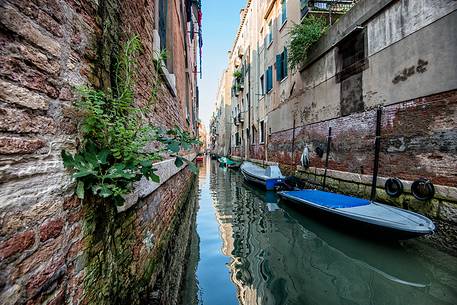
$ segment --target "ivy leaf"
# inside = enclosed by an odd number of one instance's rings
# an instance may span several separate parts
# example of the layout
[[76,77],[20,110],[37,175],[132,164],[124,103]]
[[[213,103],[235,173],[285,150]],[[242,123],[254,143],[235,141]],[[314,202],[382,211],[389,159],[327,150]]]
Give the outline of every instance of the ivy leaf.
[[179,144],[175,141],[174,141],[170,143],[169,142],[167,149],[168,147],[168,150],[174,153],[178,153],[180,149],[180,148]]
[[73,178],[78,178],[85,177],[91,175],[96,175],[96,172],[94,170],[88,169],[83,169],[73,174]]
[[154,173],[152,172],[151,172],[149,177],[153,182],[160,183],[160,177]]
[[84,182],[80,180],[81,181],[78,181],[75,193],[76,194],[78,198],[83,199],[84,199]]
[[177,156],[174,163],[177,168],[178,166],[178,168],[182,166],[184,164],[183,159],[184,158],[182,158],[178,156]]
[[152,161],[150,160],[144,160],[140,162],[140,165],[143,167],[152,167]]
[[109,187],[107,185],[103,184],[100,187],[100,195],[102,198],[106,198],[112,195],[113,194]]
[[107,164],[107,159],[110,153],[110,150],[106,149],[105,149],[101,151],[97,154],[97,159],[99,164]]
[[197,175],[199,170],[198,171],[198,167],[194,164],[196,163],[190,162],[188,163],[189,167],[189,170],[193,173]]
[[62,150],[61,153],[62,158],[64,166],[68,168],[70,167],[73,168],[74,166],[75,161],[72,155],[68,153],[64,150]]
[[186,150],[192,149],[191,148],[191,144],[186,142],[181,145],[183,145],[183,149]]

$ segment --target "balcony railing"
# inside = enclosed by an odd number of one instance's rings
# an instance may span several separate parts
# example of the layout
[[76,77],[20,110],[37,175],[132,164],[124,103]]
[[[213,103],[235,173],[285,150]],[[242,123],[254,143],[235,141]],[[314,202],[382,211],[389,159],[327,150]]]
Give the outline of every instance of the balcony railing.
[[322,12],[327,13],[329,12],[337,14],[343,14],[350,10],[358,1],[356,0],[309,0],[307,4],[303,3],[301,7],[301,17],[305,16],[309,12]]

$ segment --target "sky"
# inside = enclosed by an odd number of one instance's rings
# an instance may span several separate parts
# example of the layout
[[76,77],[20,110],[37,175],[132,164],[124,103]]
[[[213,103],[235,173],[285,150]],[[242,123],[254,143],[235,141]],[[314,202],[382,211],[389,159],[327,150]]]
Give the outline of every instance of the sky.
[[215,103],[219,80],[228,62],[227,52],[231,49],[240,21],[240,11],[246,4],[246,0],[202,0],[202,13],[203,49],[202,63],[203,67],[202,80],[199,79],[200,102],[199,109],[199,117],[207,128],[211,115],[215,108]]

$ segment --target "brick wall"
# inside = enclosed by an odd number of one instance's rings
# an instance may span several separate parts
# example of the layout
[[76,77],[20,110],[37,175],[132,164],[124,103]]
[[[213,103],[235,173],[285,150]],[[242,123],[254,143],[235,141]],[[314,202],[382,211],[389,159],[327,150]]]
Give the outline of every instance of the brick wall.
[[[186,169],[177,174],[156,191],[125,212],[117,214],[109,202],[103,211],[87,202],[82,203],[73,196],[74,186],[60,159],[61,149],[74,150],[77,146],[77,120],[72,104],[75,99],[73,87],[84,84],[109,87],[109,68],[119,44],[131,34],[138,34],[143,42],[136,92],[138,106],[144,106],[157,76],[153,68],[152,55],[152,34],[154,22],[154,0],[132,0],[127,3],[114,1],[34,0],[30,1],[13,0],[0,2],[0,152],[0,299],[3,304],[113,303],[109,300],[122,300],[131,304],[139,302],[140,294],[126,294],[130,290],[145,291],[152,288],[161,269],[159,264],[165,256],[169,239],[179,227],[175,219],[186,196],[193,177]],[[147,120],[166,127],[177,125],[186,128],[182,96],[173,97],[163,84],[160,97]],[[92,229],[111,219],[110,232]],[[116,246],[120,254],[115,256],[110,245],[111,233],[117,241]],[[178,58],[184,58],[182,45],[177,44],[174,52]],[[114,277],[105,277],[111,265],[119,273]],[[186,36],[178,25],[174,34],[177,38]],[[177,16],[173,14],[173,22],[183,22]],[[121,293],[123,285],[129,288]]]
[[[382,118],[380,164],[379,175],[389,177],[397,177],[408,180],[414,180],[420,177],[430,178],[435,184],[450,186],[457,186],[457,134],[455,128],[457,124],[457,91],[450,91],[435,95],[416,99],[384,107]],[[372,170],[374,154],[374,141],[376,117],[376,110],[368,111],[296,128],[295,133],[294,161],[292,158],[292,129],[272,134],[269,138],[268,145],[268,160],[287,164],[298,164],[305,143],[310,150],[311,167],[324,167],[325,155],[321,159],[314,152],[317,146],[325,151],[328,131],[328,127],[332,125],[332,134],[331,151],[329,161],[329,168],[337,170],[363,174],[371,174]]]

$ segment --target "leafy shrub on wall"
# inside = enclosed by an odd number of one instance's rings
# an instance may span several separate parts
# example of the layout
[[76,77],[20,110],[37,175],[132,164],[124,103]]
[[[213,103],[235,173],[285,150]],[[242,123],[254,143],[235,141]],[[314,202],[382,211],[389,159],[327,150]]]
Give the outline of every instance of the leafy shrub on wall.
[[307,60],[308,52],[309,48],[320,39],[321,36],[326,32],[327,28],[325,20],[311,15],[312,16],[305,17],[300,24],[295,24],[290,31],[290,38],[291,38],[288,50],[289,50],[289,65],[292,71],[297,68]]
[[[148,106],[143,109],[135,106],[134,88],[137,65],[136,58],[141,50],[141,42],[137,36],[133,36],[124,45],[115,67],[114,88],[103,91],[88,87],[78,88],[81,98],[75,105],[81,114],[82,118],[79,128],[81,136],[81,147],[75,155],[62,150],[62,156],[65,167],[73,171],[73,178],[77,180],[76,195],[82,199],[88,193],[98,197],[112,199],[115,204],[123,204],[125,195],[129,194],[133,189],[133,183],[140,180],[142,176],[159,183],[159,178],[155,173],[154,163],[161,160],[167,155],[175,157],[175,165],[180,168],[185,162],[189,163],[191,170],[196,171],[196,166],[178,155],[181,149],[188,150],[200,142],[188,133],[177,128],[166,130],[149,124],[147,118]],[[151,91],[150,102],[154,102],[161,83],[159,77]],[[157,71],[161,72],[164,56],[163,52],[155,64]]]

